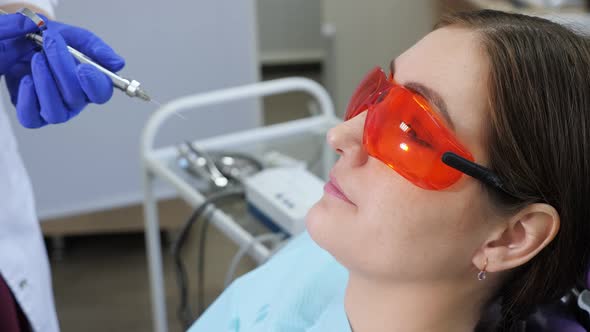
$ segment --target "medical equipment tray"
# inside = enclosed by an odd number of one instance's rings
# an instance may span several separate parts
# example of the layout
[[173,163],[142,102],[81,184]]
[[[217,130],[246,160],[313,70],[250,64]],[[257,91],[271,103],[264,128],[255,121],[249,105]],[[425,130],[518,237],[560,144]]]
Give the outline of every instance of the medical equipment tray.
[[[307,118],[236,132],[199,140],[192,142],[207,151],[218,150],[240,152],[258,156],[269,151],[277,151],[311,163],[318,159],[320,164],[317,173],[325,179],[336,157],[332,150],[325,143],[325,132],[340,121],[335,115],[332,102],[325,89],[314,81],[303,78],[285,78],[188,96],[171,101],[152,114],[143,131],[141,141],[141,156],[144,191],[144,213],[146,244],[148,262],[154,331],[164,332],[168,330],[160,238],[160,231],[154,182],[159,179],[173,187],[180,197],[193,207],[199,206],[205,199],[205,195],[193,186],[190,179],[176,164],[177,152],[175,145],[156,149],[154,145],[156,135],[165,121],[179,111],[190,112],[201,110],[205,107],[233,101],[299,91],[309,94],[318,105],[318,112]],[[250,244],[248,254],[258,263],[265,261],[271,253],[268,247],[253,241],[255,235],[248,224],[211,205],[206,212],[210,217],[211,224],[239,246]]]

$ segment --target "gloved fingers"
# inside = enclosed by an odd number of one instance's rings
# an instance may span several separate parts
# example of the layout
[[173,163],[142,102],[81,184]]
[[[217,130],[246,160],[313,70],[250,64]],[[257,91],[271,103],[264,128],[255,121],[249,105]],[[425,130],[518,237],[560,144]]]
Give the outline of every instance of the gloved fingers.
[[28,33],[35,32],[39,30],[33,21],[23,15],[17,13],[15,14],[0,15],[0,40],[10,39],[18,37],[24,37]]
[[40,111],[40,107],[33,80],[31,75],[25,75],[20,82],[18,92],[18,98],[21,102],[17,104],[16,110],[17,114],[17,118],[21,125],[27,128],[38,128],[48,124],[41,116]]
[[18,102],[18,93],[21,80],[25,75],[30,75],[31,73],[30,59],[32,56],[32,52],[31,55],[20,61],[15,64],[6,72],[5,76],[6,84],[8,89],[12,104],[16,106]]
[[96,35],[89,31],[82,28],[75,27],[56,22],[52,22],[48,29],[52,29],[52,25],[56,26],[67,43],[72,47],[87,55],[96,62],[109,70],[115,72],[119,71],[125,66],[125,60],[115,52],[112,48]]
[[48,30],[43,34],[44,43],[43,47],[45,52],[46,58],[54,78],[65,104],[71,109],[78,109],[83,107],[86,103],[86,97],[78,80],[76,73],[76,69],[77,65],[75,60],[68,50],[66,43],[60,33],[54,30]]
[[83,89],[90,102],[98,104],[106,103],[111,97],[113,93],[113,84],[110,78],[91,65],[85,64],[80,64],[77,69],[78,78]]
[[23,38],[13,38],[0,41],[0,75],[6,73],[14,63],[24,57],[35,49],[35,45],[30,41]]
[[[31,64],[33,80],[40,106],[40,114],[44,120],[51,124],[62,123],[68,120],[69,118],[68,110],[64,104],[61,96],[50,70],[48,62],[45,55],[42,53],[38,53],[33,56]],[[19,95],[19,102],[23,101]]]

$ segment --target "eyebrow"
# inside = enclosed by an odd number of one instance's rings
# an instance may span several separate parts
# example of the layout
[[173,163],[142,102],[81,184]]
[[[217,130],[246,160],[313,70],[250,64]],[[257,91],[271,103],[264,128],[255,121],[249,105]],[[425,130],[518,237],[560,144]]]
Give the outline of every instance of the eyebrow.
[[[416,82],[408,82],[403,85],[404,87],[417,93],[421,95],[437,108],[442,115],[448,123],[452,130],[456,129],[451,118],[444,100],[437,92],[426,86],[420,83]],[[390,70],[392,75],[396,74],[395,73],[395,60],[390,61]]]

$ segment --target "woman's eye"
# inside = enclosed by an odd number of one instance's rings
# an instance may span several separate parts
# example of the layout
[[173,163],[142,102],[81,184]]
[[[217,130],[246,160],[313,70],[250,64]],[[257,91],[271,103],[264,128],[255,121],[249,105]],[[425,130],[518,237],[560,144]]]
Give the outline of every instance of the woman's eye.
[[418,136],[415,131],[412,131],[409,135],[414,142],[424,147],[428,148],[432,148],[432,145],[427,141]]
[[432,144],[419,135],[418,131],[411,126],[410,124],[403,122],[402,122],[400,126],[400,129],[415,143],[416,143],[421,146],[427,148],[433,148]]

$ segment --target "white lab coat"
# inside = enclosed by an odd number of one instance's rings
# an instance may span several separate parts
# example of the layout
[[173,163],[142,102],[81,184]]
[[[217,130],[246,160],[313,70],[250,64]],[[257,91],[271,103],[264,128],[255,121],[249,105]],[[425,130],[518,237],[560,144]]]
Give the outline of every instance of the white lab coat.
[[[0,109],[0,273],[12,292],[29,321],[34,332],[55,332],[59,330],[53,295],[49,263],[35,209],[32,189],[29,179],[18,152],[17,145],[5,111],[14,111],[14,109],[4,110]],[[43,9],[52,14],[56,0],[0,0],[0,6],[11,3],[29,3]]]

